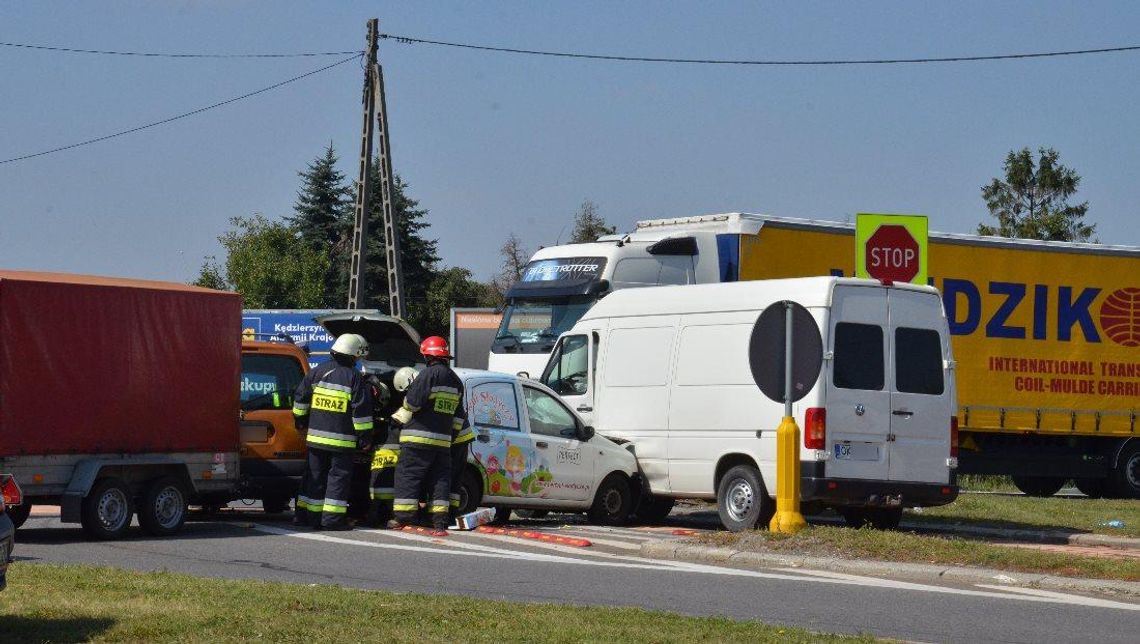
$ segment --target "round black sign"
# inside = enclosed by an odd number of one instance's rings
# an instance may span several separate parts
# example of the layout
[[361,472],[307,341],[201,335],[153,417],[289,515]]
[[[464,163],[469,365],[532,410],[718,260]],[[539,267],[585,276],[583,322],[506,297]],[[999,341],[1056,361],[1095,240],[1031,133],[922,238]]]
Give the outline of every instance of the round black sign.
[[792,402],[802,399],[813,387],[818,377],[822,362],[822,341],[818,325],[806,308],[794,302],[782,301],[768,306],[760,315],[753,327],[749,347],[749,363],[754,380],[765,396],[777,402],[785,402],[785,371],[786,313],[788,304],[792,310]]

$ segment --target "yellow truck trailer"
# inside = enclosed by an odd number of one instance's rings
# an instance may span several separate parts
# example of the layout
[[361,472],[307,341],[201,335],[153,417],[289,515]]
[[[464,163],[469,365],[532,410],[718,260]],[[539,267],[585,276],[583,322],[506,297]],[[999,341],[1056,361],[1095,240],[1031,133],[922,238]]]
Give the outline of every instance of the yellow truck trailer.
[[[942,291],[956,362],[959,411],[959,473],[1011,474],[1016,485],[1029,495],[1052,495],[1070,478],[1088,496],[1140,497],[1140,436],[1136,418],[1140,403],[1140,247],[1022,240],[931,232],[929,239],[929,283]],[[738,280],[765,279],[825,274],[854,275],[854,226],[830,222],[736,214],[701,219],[736,220],[740,227]]]

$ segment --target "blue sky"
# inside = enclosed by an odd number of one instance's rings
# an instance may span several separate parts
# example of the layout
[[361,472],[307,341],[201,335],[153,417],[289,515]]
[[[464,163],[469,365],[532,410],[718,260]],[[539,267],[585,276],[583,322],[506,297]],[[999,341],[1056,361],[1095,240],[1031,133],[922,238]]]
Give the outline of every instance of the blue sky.
[[[639,219],[739,210],[838,220],[866,211],[926,214],[934,231],[969,232],[988,216],[978,188],[998,174],[1011,148],[1052,146],[1083,176],[1080,193],[1103,242],[1140,245],[1136,214],[1140,181],[1140,52],[1020,61],[895,66],[758,68],[642,64],[541,58],[382,42],[395,168],[426,209],[445,264],[468,267],[481,279],[497,270],[499,244],[512,231],[531,247],[567,238],[572,215],[584,198],[594,200],[607,220],[627,230]],[[363,47],[365,19],[379,16],[383,32],[425,38],[524,48],[630,55],[770,59],[852,59],[993,54],[1140,45],[1140,6],[1133,2],[784,2],[661,3],[657,2],[372,2],[304,3],[200,1],[7,3],[0,8],[0,41],[101,49],[226,53],[348,50]],[[276,91],[151,130],[74,150],[0,166],[0,268],[54,270],[186,281],[195,276],[204,256],[221,252],[216,240],[232,215],[290,213],[299,183],[296,173],[333,141],[346,174],[354,178],[360,122],[360,66],[350,63]],[[0,159],[21,155],[132,127],[236,96],[322,66],[337,59],[191,61],[77,55],[0,48]]]

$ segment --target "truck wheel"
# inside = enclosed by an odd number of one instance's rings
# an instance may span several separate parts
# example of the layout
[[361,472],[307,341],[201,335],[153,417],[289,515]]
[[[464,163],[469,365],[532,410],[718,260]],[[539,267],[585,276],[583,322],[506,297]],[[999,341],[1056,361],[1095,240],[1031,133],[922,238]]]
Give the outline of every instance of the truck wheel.
[[767,494],[758,470],[751,465],[738,465],[729,469],[721,480],[717,490],[717,502],[718,512],[722,525],[729,531],[737,532],[758,527],[765,517],[770,518],[774,511],[773,503]]
[[457,512],[458,515],[463,515],[475,511],[479,506],[482,500],[482,492],[483,488],[482,484],[481,477],[476,471],[468,468],[463,471],[459,487],[457,491],[459,498],[459,506]]
[[675,504],[675,499],[668,497],[655,496],[646,493],[642,495],[634,515],[638,520],[645,523],[654,524],[661,523],[669,515]]
[[1048,497],[1052,496],[1061,489],[1066,481],[1066,479],[1058,477],[1042,477],[1020,476],[1012,476],[1012,480],[1015,486],[1027,496],[1038,497]]
[[132,494],[127,484],[117,477],[108,477],[97,480],[89,493],[83,500],[81,506],[81,524],[88,537],[98,540],[107,540],[120,538],[127,532],[134,512]]
[[1107,486],[1112,495],[1119,498],[1140,498],[1140,441],[1133,439],[1126,444],[1119,457],[1116,468],[1110,474]]
[[1107,480],[1103,478],[1079,478],[1075,480],[1075,485],[1078,490],[1089,498],[1098,499],[1105,497],[1107,486]]
[[178,479],[171,477],[163,477],[154,481],[147,487],[138,511],[139,524],[145,532],[154,536],[167,536],[178,532],[184,524],[187,511],[187,498]]
[[28,518],[30,514],[32,506],[30,503],[24,503],[20,505],[7,507],[6,513],[12,522],[15,528],[20,528]]
[[627,520],[632,510],[632,495],[629,482],[624,476],[614,473],[606,477],[599,486],[593,504],[587,513],[587,518],[591,523],[612,526],[624,524]]

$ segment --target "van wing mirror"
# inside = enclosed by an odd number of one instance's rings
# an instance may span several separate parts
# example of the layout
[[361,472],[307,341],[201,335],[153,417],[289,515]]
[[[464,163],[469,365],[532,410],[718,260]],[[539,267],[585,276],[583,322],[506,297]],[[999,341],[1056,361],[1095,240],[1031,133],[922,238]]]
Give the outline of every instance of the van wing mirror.
[[579,439],[583,441],[588,441],[595,436],[596,432],[594,427],[587,425],[579,429]]

